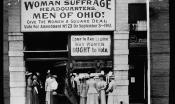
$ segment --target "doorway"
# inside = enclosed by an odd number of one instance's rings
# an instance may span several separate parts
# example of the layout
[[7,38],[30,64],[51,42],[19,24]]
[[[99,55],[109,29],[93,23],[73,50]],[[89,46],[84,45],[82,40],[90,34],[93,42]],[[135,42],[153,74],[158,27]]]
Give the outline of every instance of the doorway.
[[136,48],[130,49],[129,62],[129,67],[130,65],[129,70],[129,95],[131,104],[147,104],[147,61],[146,48],[140,47],[141,48]]
[[40,74],[39,78],[41,82],[43,87],[40,91],[39,98],[39,103],[42,104],[46,104],[45,99],[46,98],[45,85],[46,78],[48,74],[48,70],[50,70],[51,75],[55,75],[57,76],[56,80],[58,83],[58,87],[56,91],[57,93],[58,94],[53,97],[57,97],[53,100],[54,103],[52,104],[56,104],[59,101],[60,104],[62,103],[66,103],[64,102],[67,101],[67,104],[70,104],[70,102],[68,98],[64,93],[65,89],[65,87],[67,83],[65,82],[66,78],[69,79],[69,76],[66,76],[68,72],[67,68],[68,60],[68,34],[67,34],[63,32],[39,32],[33,33],[24,33],[24,55],[26,71],[32,72],[33,74],[40,73]]

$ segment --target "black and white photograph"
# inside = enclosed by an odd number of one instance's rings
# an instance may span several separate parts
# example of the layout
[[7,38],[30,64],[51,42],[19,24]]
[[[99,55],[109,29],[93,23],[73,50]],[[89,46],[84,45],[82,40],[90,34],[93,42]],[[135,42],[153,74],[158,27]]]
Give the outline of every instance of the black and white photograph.
[[171,32],[174,31],[170,22],[172,16],[169,11],[172,11],[170,0],[3,0],[3,33],[0,35],[3,35],[3,75],[1,76],[3,85],[3,93],[2,104],[175,104],[175,100],[172,95],[175,95],[175,87],[171,84],[175,82],[172,78],[175,74],[171,71],[175,69],[175,57],[170,57],[170,53],[175,53],[170,47],[173,43]]

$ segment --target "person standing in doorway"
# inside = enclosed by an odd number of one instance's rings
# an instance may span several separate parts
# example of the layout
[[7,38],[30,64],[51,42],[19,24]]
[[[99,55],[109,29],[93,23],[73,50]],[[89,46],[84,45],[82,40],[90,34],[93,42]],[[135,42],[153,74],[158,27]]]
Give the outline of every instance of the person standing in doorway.
[[108,97],[107,104],[115,104],[115,100],[114,96],[113,91],[115,87],[115,83],[114,79],[115,79],[113,75],[109,77],[109,86],[106,91],[108,93]]
[[99,76],[100,80],[97,84],[97,88],[99,93],[100,104],[106,104],[106,96],[105,91],[107,83],[104,81],[104,75],[101,75]]
[[44,101],[43,92],[44,94],[43,84],[41,80],[41,76],[39,72],[36,72],[37,77],[37,81],[39,84],[39,88],[38,89],[39,95],[38,93],[40,103],[42,103],[43,99]]
[[31,73],[27,71],[26,74],[26,78],[27,86],[26,84],[27,88],[27,92],[26,90],[27,93],[26,94],[26,104],[32,104],[32,73]]
[[50,99],[51,104],[57,104],[58,103],[57,98],[57,92],[58,84],[56,80],[57,76],[55,75],[53,75],[52,78],[53,82],[52,80],[51,87],[51,101]]
[[78,100],[77,100],[79,104],[80,98],[80,81],[79,77],[80,79],[79,74],[76,74],[75,79],[75,80],[77,84],[77,96]]
[[71,76],[71,83],[73,90],[74,95],[75,94],[77,101],[78,101],[77,86],[77,83],[74,78],[75,78],[75,75],[73,73]]
[[98,99],[98,93],[96,87],[96,82],[93,77],[95,76],[90,75],[90,78],[87,82],[88,87],[87,98],[87,104],[99,104]]
[[87,98],[87,90],[88,86],[86,81],[88,78],[87,77],[83,77],[82,80],[80,92],[80,104],[86,104]]
[[39,98],[38,94],[39,94],[38,90],[39,86],[39,82],[37,80],[37,76],[35,75],[33,75],[32,89],[32,96],[33,94],[32,100],[32,104],[39,104]]
[[46,104],[51,104],[51,100],[50,102],[51,98],[51,84],[53,80],[52,81],[52,76],[50,72],[50,70],[48,70],[48,76],[47,74],[45,84],[46,98]]

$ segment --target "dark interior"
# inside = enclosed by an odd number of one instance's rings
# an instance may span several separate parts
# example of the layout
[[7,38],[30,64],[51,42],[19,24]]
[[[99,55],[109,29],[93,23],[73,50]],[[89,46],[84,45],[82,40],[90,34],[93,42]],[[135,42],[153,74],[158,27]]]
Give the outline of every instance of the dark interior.
[[25,33],[24,38],[25,51],[26,50],[36,51],[49,50],[65,50],[67,49],[68,41],[68,35],[66,33],[62,32],[34,32],[32,33]]

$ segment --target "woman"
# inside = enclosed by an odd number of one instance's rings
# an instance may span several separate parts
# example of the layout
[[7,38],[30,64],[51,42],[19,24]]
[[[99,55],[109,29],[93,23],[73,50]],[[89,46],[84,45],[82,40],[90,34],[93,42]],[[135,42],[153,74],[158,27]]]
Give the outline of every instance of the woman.
[[57,91],[56,91],[58,87],[58,84],[56,80],[57,76],[55,75],[52,76],[51,90],[51,104],[57,104],[58,103],[57,100]]
[[87,98],[87,104],[99,104],[98,99],[98,94],[96,88],[96,82],[93,78],[93,76],[90,76],[90,78],[87,82],[88,87]]
[[26,100],[26,104],[32,104],[32,73],[27,73],[26,78],[27,76],[27,89]]
[[104,80],[104,76],[102,75],[98,76],[100,77],[100,80],[97,84],[97,88],[99,92],[100,104],[106,104],[106,96],[105,92],[106,86],[107,85],[105,81]]
[[83,77],[82,82],[80,86],[81,86],[80,89],[81,87],[80,92],[80,104],[86,104],[87,98],[87,87],[88,87],[86,82],[86,78],[84,78]]
[[114,104],[118,103],[114,101],[116,101],[115,96],[115,94],[113,94],[117,91],[114,91],[116,87],[115,80],[114,81],[114,76],[110,76],[109,79],[110,81],[108,89],[105,91],[108,93],[108,97],[107,104]]
[[35,75],[33,75],[32,89],[32,91],[33,95],[32,93],[33,97],[32,98],[32,104],[39,104],[38,90],[39,86],[39,82],[37,82],[37,76]]

